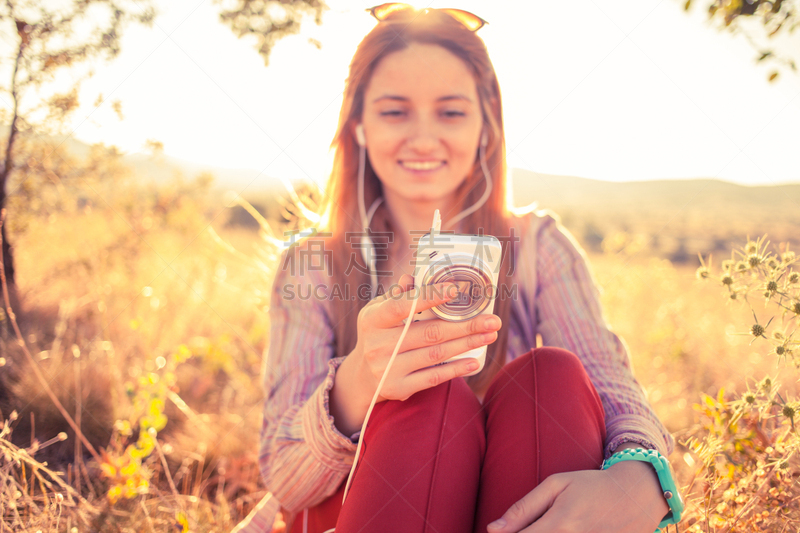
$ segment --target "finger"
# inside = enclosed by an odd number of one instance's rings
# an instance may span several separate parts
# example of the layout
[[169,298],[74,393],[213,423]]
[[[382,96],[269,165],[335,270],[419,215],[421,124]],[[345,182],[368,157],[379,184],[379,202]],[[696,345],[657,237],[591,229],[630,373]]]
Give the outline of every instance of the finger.
[[414,281],[413,277],[407,274],[402,274],[397,283],[390,288],[390,290],[385,293],[383,300],[394,298],[400,298],[402,294],[413,290],[414,286]]
[[406,290],[413,288],[414,284],[414,277],[408,274],[403,274],[398,281],[398,286],[406,288]]
[[481,332],[434,344],[424,346],[404,352],[395,363],[404,373],[409,374],[443,362],[451,358],[465,353],[474,349],[489,345],[497,339],[497,331]]
[[404,392],[403,396],[408,397],[419,391],[434,387],[440,384],[471,372],[477,369],[479,365],[478,361],[472,357],[467,359],[454,361],[454,362],[418,371],[408,375],[403,381],[402,387]]
[[[362,309],[362,311],[367,308],[371,308],[376,305],[387,300],[399,297],[403,292],[414,288],[414,278],[412,278],[407,274],[403,274],[397,282],[389,286],[389,287],[386,291],[379,294],[366,303]],[[411,282],[410,287],[407,278],[411,278]]]
[[543,514],[527,527],[519,531],[519,533],[550,533],[554,531],[559,531],[559,527],[567,531],[584,531],[581,529],[569,529],[570,517],[558,512],[556,508],[550,507]]
[[414,281],[413,277],[407,274],[402,274],[397,282],[390,287],[388,291],[384,292],[380,297],[382,301],[391,298],[397,298],[404,292],[411,290],[414,286]]
[[400,324],[404,318],[408,317],[415,299],[417,299],[415,311],[419,312],[443,303],[457,295],[457,284],[450,282],[443,282],[438,284],[426,285],[406,291],[401,288],[398,296],[389,298],[379,303],[374,307],[375,319],[375,327],[389,328]]
[[397,283],[391,285],[388,290],[378,295],[367,302],[364,307],[368,307],[382,302],[388,299],[399,297],[402,293],[402,292],[413,289],[414,281],[413,277],[407,274],[402,274]]
[[[436,318],[428,320],[423,320],[412,323],[403,342],[401,352],[408,352],[420,348],[425,349],[436,344],[458,339],[477,334],[498,331],[502,325],[500,318],[493,314],[486,314],[462,321],[452,322]],[[396,344],[400,331],[392,341]],[[495,341],[491,338],[490,342]]]
[[559,475],[551,475],[525,496],[510,507],[502,517],[488,525],[488,533],[497,533],[518,532],[532,523],[545,513],[552,505],[558,495],[564,490],[566,484]]

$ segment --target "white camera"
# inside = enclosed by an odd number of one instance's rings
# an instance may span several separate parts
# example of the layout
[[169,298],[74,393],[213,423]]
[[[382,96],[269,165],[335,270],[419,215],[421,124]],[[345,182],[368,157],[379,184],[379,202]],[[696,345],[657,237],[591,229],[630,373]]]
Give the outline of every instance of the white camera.
[[[444,303],[417,313],[413,321],[442,319],[449,321],[464,321],[482,314],[489,314],[493,312],[497,289],[498,270],[502,259],[502,245],[496,237],[487,235],[443,234],[435,231],[426,234],[419,240],[415,256],[414,287],[450,282],[455,283],[458,289],[457,296]],[[479,362],[479,368],[467,375],[474,375],[481,371],[484,365],[487,347],[485,345],[455,356],[438,364],[443,364],[465,358],[476,358]]]

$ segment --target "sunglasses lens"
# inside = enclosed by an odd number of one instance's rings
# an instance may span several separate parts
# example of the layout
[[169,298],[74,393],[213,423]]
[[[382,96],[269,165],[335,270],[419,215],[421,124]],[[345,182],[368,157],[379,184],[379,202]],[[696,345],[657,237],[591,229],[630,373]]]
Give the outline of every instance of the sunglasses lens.
[[445,8],[447,9],[441,9],[461,23],[471,31],[476,31],[484,25],[484,21],[475,15],[471,13],[462,10]]
[[[409,16],[417,11],[412,5],[401,3],[387,3],[373,7],[368,10],[377,20],[382,21],[389,19]],[[462,24],[471,31],[476,31],[484,25],[485,21],[473,14],[463,10],[457,9],[444,8],[435,10],[439,11],[443,11]]]
[[397,15],[403,14],[407,14],[413,11],[413,7],[407,4],[399,3],[386,3],[372,8],[372,14],[377,20],[382,21]]

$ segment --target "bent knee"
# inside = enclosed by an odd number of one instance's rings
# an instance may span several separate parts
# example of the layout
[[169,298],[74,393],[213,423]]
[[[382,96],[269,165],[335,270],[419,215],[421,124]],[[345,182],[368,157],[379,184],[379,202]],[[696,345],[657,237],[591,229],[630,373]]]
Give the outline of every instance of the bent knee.
[[564,348],[547,346],[536,348],[529,352],[530,356],[534,361],[537,371],[549,373],[566,373],[570,375],[585,374],[586,371],[579,357],[574,353]]
[[398,413],[402,413],[406,416],[415,416],[428,417],[431,413],[440,412],[446,407],[461,412],[468,412],[472,415],[480,410],[480,403],[474,393],[464,379],[459,377],[444,382],[430,388],[419,391],[404,400],[390,400],[376,406],[381,405],[381,414],[393,416]]
[[581,387],[590,382],[588,375],[581,361],[577,355],[563,348],[547,346],[533,349],[504,366],[492,382],[489,391],[505,389],[511,381],[529,390],[537,380],[540,384],[550,384],[569,389],[575,385]]

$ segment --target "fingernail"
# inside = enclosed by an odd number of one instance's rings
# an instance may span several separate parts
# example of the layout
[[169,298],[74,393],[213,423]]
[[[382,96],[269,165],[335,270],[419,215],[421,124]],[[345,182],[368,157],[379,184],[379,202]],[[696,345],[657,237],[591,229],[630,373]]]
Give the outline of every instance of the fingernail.
[[469,371],[473,371],[477,369],[479,365],[479,364],[477,361],[473,360],[474,361],[470,361],[467,365],[467,370]]
[[458,289],[456,284],[455,283],[451,283],[445,286],[445,297],[449,299],[455,297],[458,293]]
[[506,520],[502,518],[501,518],[489,524],[488,527],[493,529],[497,529],[502,528],[506,525]]
[[484,327],[489,328],[495,328],[500,326],[500,320],[498,317],[494,316],[489,316],[491,317],[487,317],[484,321]]

